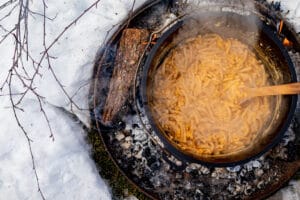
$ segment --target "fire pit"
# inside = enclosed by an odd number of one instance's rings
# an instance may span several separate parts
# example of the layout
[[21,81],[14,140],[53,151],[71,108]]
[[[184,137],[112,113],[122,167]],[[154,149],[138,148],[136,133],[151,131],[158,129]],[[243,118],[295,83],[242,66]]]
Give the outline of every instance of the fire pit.
[[[293,63],[299,76],[300,67],[299,44],[299,39],[289,24],[285,23],[282,29],[278,31],[277,25],[281,20],[280,16],[274,7],[263,1],[234,1],[230,2],[216,1],[192,1],[185,3],[177,1],[153,1],[146,5],[133,16],[129,23],[125,22],[108,42],[95,66],[95,83],[92,89],[93,97],[92,116],[105,145],[112,158],[123,173],[144,192],[152,198],[159,199],[232,199],[258,199],[266,197],[281,187],[298,169],[300,165],[300,160],[297,154],[299,150],[299,118],[300,107],[298,106],[295,114],[288,112],[283,116],[288,119],[284,125],[278,126],[280,130],[265,146],[264,150],[252,154],[258,158],[245,159],[243,164],[236,162],[242,159],[229,160],[230,167],[220,167],[224,162],[217,167],[210,165],[203,165],[203,161],[192,159],[170,150],[170,146],[178,152],[174,146],[164,140],[155,127],[148,114],[144,96],[140,92],[143,86],[141,81],[149,58],[156,44],[165,40],[164,35],[175,32],[180,25],[175,25],[187,16],[191,9],[199,9],[203,11],[215,11],[229,13],[231,17],[238,15],[243,16],[238,20],[247,19],[253,16],[261,21],[274,36],[278,37],[277,42],[288,40],[292,46],[286,47],[281,46],[283,52],[288,51],[291,61],[286,56],[276,57],[282,65],[289,66]],[[160,47],[165,54],[171,48],[165,43]],[[296,96],[288,101],[292,108],[296,106]],[[292,71],[287,81],[296,81]],[[251,36],[246,38],[251,41]],[[191,34],[197,34],[191,30]],[[280,144],[274,146],[276,142]]]

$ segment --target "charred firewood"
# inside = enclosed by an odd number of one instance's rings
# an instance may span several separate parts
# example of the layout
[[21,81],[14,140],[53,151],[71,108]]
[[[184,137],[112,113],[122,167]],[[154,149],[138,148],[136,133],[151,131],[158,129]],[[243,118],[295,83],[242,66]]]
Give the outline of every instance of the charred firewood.
[[141,56],[146,46],[149,35],[148,31],[144,29],[134,29],[128,28],[123,31],[120,41],[115,61],[115,65],[111,80],[110,81],[108,95],[105,104],[102,117],[102,123],[106,124],[110,123],[124,104],[126,100],[129,96],[129,90],[131,86],[133,86],[134,77],[138,67],[138,63]]

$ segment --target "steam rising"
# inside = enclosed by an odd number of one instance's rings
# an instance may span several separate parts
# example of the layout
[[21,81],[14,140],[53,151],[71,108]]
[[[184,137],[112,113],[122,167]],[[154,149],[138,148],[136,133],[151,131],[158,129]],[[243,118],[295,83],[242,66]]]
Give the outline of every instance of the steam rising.
[[190,31],[189,35],[186,35],[186,31],[181,31],[188,37],[209,32],[216,33],[223,36],[228,37],[236,38],[247,44],[251,46],[257,42],[257,38],[259,34],[258,26],[261,22],[255,14],[256,10],[255,5],[253,1],[239,0],[232,0],[228,1],[222,0],[214,0],[210,1],[206,0],[202,1],[198,0],[188,0],[185,5],[182,12],[186,19],[188,19],[190,23],[184,27]]

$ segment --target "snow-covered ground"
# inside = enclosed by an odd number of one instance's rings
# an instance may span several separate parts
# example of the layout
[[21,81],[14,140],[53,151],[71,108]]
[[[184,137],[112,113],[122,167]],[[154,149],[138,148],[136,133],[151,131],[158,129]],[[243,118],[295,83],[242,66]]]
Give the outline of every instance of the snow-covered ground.
[[[17,111],[22,124],[32,140],[32,148],[41,189],[46,199],[76,199],[80,200],[87,199],[111,199],[109,188],[98,174],[96,167],[91,158],[89,148],[84,138],[86,134],[80,125],[58,107],[71,108],[67,105],[68,100],[50,72],[49,68],[43,67],[40,72],[43,76],[37,78],[34,84],[38,93],[45,98],[44,109],[48,116],[55,138],[54,142],[49,137],[50,133],[45,119],[40,111],[39,105],[34,95],[30,94],[25,98],[20,106],[24,111]],[[75,99],[76,104],[83,108],[87,108],[87,98],[90,79],[95,56],[104,39],[106,32],[113,25],[123,20],[131,9],[133,1],[125,0],[102,0],[63,35],[61,39],[50,49],[50,54],[56,58],[51,60],[53,69],[68,93],[72,95],[83,85]],[[27,141],[22,131],[18,126],[12,111],[9,96],[0,96],[0,199],[16,200],[21,199],[41,199],[36,182]],[[53,20],[47,20],[46,34],[46,44],[50,44],[61,31],[96,0],[73,0],[71,1],[46,1],[48,7],[46,12],[49,18],[56,18]],[[43,51],[43,16],[29,15],[28,27],[29,33],[29,50],[34,59],[39,60]],[[9,36],[0,46],[0,80],[1,84],[5,79],[11,66],[14,49],[13,37]],[[13,12],[11,16],[0,22],[0,26],[10,29],[17,23],[18,12]],[[43,13],[43,1],[29,1],[30,9],[35,12]],[[89,111],[75,111],[81,120],[87,124],[89,120]],[[19,80],[12,83],[13,94],[25,90]],[[4,9],[0,9],[0,18],[7,14],[9,10],[18,2]],[[31,64],[24,59],[26,68],[29,74],[33,72]],[[9,94],[6,86],[0,95]],[[4,4],[8,0],[0,0],[0,6]],[[143,1],[137,1],[136,6],[140,6]],[[4,30],[0,29],[0,36],[5,34]],[[41,64],[46,66],[46,61]]]
[[[300,0],[281,0],[281,7],[286,13],[287,11],[286,17],[290,23],[294,24],[295,30],[298,32],[300,32]],[[271,0],[267,0],[269,1]]]
[[[82,200],[89,199],[111,199],[109,188],[98,174],[96,167],[90,156],[89,147],[84,139],[85,133],[81,126],[60,108],[70,109],[67,98],[47,67],[43,67],[40,72],[43,76],[38,76],[34,84],[38,93],[46,99],[43,106],[48,116],[54,134],[55,140],[51,140],[47,123],[40,111],[39,105],[34,95],[27,95],[21,105],[25,112],[17,111],[22,124],[32,140],[32,149],[41,188],[46,199],[77,199]],[[121,21],[126,17],[132,6],[133,0],[102,0],[65,33],[61,39],[50,49],[50,54],[56,58],[51,60],[53,69],[67,92],[72,96],[81,87],[75,99],[76,103],[82,108],[87,108],[87,99],[89,84],[95,55],[104,39],[107,31],[113,25]],[[41,199],[36,182],[27,141],[22,131],[16,122],[11,106],[7,86],[0,93],[0,199]],[[51,1],[47,0],[47,16],[55,19],[47,21],[46,32],[46,44],[50,44],[62,30],[66,26],[92,4],[96,0]],[[29,29],[29,50],[34,59],[39,60],[43,51],[43,16],[30,14],[28,23]],[[0,85],[5,80],[11,65],[14,48],[13,36],[9,36],[0,46]],[[282,0],[282,8],[290,11],[287,17],[300,31],[300,0]],[[9,17],[4,20],[0,21],[0,41],[5,32],[1,27],[12,28],[17,22],[17,12],[13,12]],[[28,1],[33,12],[43,13],[43,1]],[[74,110],[78,117],[88,125],[89,121],[89,115],[87,111]],[[17,80],[11,86],[14,94],[24,90],[23,85]],[[0,19],[11,9],[13,5],[5,9],[0,9]],[[135,8],[143,4],[146,0],[136,0]],[[8,0],[0,0],[0,6],[4,4]],[[26,67],[32,64],[24,59]],[[46,66],[46,60],[41,64]],[[29,73],[33,73],[29,68]]]

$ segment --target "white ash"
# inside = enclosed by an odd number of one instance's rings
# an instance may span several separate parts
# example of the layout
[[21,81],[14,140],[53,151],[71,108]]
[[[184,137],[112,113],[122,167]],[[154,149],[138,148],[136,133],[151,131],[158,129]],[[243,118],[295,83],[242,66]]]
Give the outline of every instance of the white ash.
[[259,161],[255,160],[253,161],[251,161],[245,164],[244,167],[249,171],[255,168],[260,168],[261,167],[261,163]]
[[116,139],[119,141],[123,140],[125,137],[125,135],[121,132],[117,132],[116,135]]
[[262,176],[264,172],[263,169],[255,169],[255,176],[260,177]]
[[201,173],[205,175],[209,174],[210,172],[209,168],[205,167],[207,166],[202,166],[200,169]]
[[237,166],[225,168],[228,170],[226,171],[233,172],[239,172],[241,170],[241,166],[239,165],[235,165]]
[[[270,162],[270,159],[286,159],[286,153],[287,143],[291,142],[296,138],[292,128],[285,134],[285,138],[282,143],[272,150],[276,154],[271,152],[255,160],[253,160],[243,165],[238,165],[231,167],[224,167],[212,168],[196,163],[190,163],[179,160],[175,157],[165,152],[162,145],[158,144],[153,138],[152,134],[142,129],[143,125],[137,121],[138,116],[128,116],[126,123],[126,128],[122,131],[116,131],[110,141],[118,153],[116,156],[121,168],[144,189],[157,193],[163,199],[175,199],[182,195],[187,197],[196,198],[196,194],[200,198],[207,197],[207,194],[202,191],[210,190],[211,199],[222,191],[223,198],[227,198],[238,197],[243,198],[252,194],[256,191],[265,189],[273,180],[279,180],[281,173],[278,166],[274,168],[274,163]],[[187,166],[181,169],[177,167],[182,167],[185,165]]]

